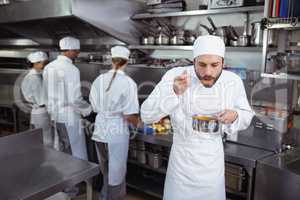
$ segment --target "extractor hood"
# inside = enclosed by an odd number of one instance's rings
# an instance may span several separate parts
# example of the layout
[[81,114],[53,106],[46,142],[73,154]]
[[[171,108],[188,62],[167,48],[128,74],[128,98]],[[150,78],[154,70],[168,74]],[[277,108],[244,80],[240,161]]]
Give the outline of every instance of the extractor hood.
[[130,19],[133,14],[142,8],[144,2],[136,0],[10,0],[8,4],[0,5],[0,30],[11,32],[21,37],[31,39],[40,44],[50,45],[49,43],[57,44],[58,40],[63,37],[69,35],[77,37],[82,41],[91,41],[91,39],[108,38],[111,36],[116,39],[129,44],[138,44],[140,34],[138,30],[138,24]]

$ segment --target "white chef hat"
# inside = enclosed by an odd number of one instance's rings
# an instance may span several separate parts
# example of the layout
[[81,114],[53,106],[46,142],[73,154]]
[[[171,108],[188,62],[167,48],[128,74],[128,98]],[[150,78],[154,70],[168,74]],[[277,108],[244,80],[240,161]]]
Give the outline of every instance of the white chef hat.
[[116,57],[123,58],[128,60],[129,58],[130,52],[126,47],[122,46],[116,46],[111,48],[111,52],[112,58]]
[[48,60],[48,57],[46,53],[41,51],[37,51],[37,52],[30,53],[27,57],[28,60],[32,63],[42,62],[43,61]]
[[193,45],[193,57],[195,58],[201,55],[206,55],[204,54],[211,55],[216,55],[224,58],[225,54],[225,46],[224,42],[220,37],[211,35],[205,35],[203,36],[199,36],[195,41]]
[[61,50],[80,50],[80,41],[77,39],[73,37],[68,36],[63,38],[59,41],[59,45]]

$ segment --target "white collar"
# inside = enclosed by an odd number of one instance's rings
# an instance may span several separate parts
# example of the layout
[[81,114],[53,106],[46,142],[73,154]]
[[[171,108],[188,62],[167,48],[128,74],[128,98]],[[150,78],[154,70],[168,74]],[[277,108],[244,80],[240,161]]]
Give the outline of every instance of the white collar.
[[38,74],[42,74],[42,70],[41,72],[38,72],[36,69],[32,68],[31,70],[30,68],[29,74],[32,75]]
[[107,72],[112,73],[116,72],[115,71],[119,74],[121,74],[125,75],[125,72],[122,70],[118,70],[112,69]]
[[74,63],[73,62],[71,59],[66,56],[62,55],[58,55],[57,59],[62,60],[64,60],[70,63]]

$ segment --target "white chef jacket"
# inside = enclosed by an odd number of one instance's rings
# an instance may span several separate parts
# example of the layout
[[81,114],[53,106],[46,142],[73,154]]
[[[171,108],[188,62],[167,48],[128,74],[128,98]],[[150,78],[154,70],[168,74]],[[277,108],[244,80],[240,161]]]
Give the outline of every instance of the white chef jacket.
[[111,70],[106,73],[100,75],[93,83],[91,88],[90,97],[90,101],[93,109],[97,114],[95,124],[95,128],[92,139],[98,141],[108,143],[116,143],[123,142],[127,140],[129,135],[128,126],[127,122],[124,120],[123,115],[138,114],[139,112],[139,108],[137,92],[137,86],[135,82],[121,70],[117,70],[117,73],[112,83],[110,90],[107,93],[106,90],[115,70]]
[[21,85],[21,89],[24,97],[26,101],[30,103],[34,108],[38,108],[40,106],[45,104],[45,94],[43,90],[43,82],[42,73],[35,70],[36,69],[31,69],[24,78]]
[[43,130],[43,140],[44,144],[48,146],[53,147],[53,138],[50,126],[50,118],[47,112],[45,105],[45,92],[43,86],[43,80],[41,72],[36,71],[35,69],[31,69],[26,76],[25,76],[21,85],[21,89],[24,97],[26,101],[30,103],[32,107],[30,119],[30,123],[35,127],[33,128],[42,128]]
[[80,72],[72,62],[72,60],[65,56],[59,55],[56,60],[53,61],[46,66],[43,73],[44,83],[47,93],[47,108],[52,120],[59,123],[64,123],[66,127],[72,151],[72,156],[82,159],[87,159],[87,152],[86,145],[85,136],[81,122],[81,115],[88,115],[91,111],[91,106],[87,102],[83,100],[81,93]]
[[[242,80],[234,73],[224,70],[217,81],[211,88],[207,88],[202,85],[194,70],[194,66],[187,67],[179,67],[168,71],[165,75],[142,105],[141,110],[141,114],[142,120],[146,123],[152,123],[158,121],[169,114],[174,132],[172,149],[170,155],[164,191],[164,200],[192,200],[196,199],[219,200],[225,200],[224,165],[224,155],[221,134],[204,133],[193,130],[192,125],[192,115],[213,114],[229,109],[237,111],[238,117],[232,124],[222,126],[225,132],[231,134],[235,133],[239,130],[246,129],[252,120],[253,114],[248,102]],[[177,96],[173,89],[174,78],[182,74],[186,69],[191,79],[191,84],[183,95]]]
[[90,114],[91,108],[87,102],[83,100],[81,92],[80,73],[77,67],[73,64],[71,59],[63,55],[59,55],[56,60],[53,61],[46,66],[43,74],[45,90],[47,91],[47,108],[52,120],[62,123],[72,123],[77,120],[77,119],[80,114],[85,115]]

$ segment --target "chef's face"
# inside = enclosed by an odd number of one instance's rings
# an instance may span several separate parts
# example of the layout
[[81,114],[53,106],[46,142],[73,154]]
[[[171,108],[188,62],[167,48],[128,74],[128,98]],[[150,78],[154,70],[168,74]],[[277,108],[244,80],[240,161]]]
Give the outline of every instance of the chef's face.
[[223,64],[223,58],[219,56],[215,55],[203,55],[199,56],[194,59],[194,63],[195,71],[197,76],[201,82],[205,87],[212,87],[214,84],[218,79],[222,72]]
[[34,63],[33,66],[37,71],[42,71],[44,68],[47,63],[48,65],[48,61],[42,61],[40,62]]

